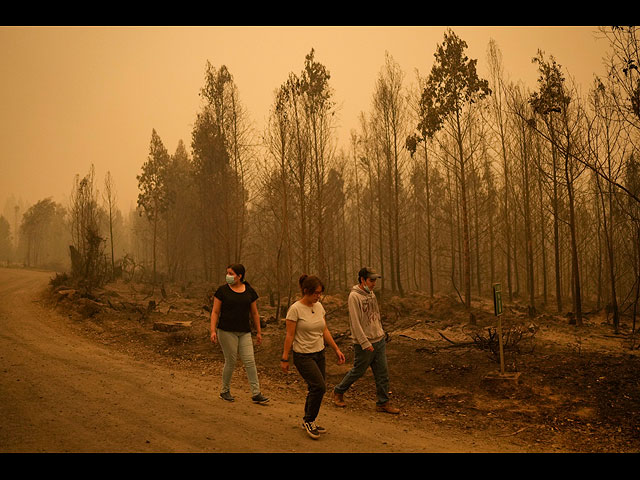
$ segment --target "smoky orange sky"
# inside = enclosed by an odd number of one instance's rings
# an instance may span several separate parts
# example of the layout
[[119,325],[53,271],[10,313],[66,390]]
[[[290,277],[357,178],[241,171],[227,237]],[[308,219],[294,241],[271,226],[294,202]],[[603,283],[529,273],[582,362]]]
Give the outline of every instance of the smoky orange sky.
[[388,52],[404,71],[406,86],[416,82],[416,70],[426,77],[434,61],[433,53],[449,27],[468,44],[467,56],[478,60],[478,73],[486,78],[487,46],[493,38],[502,52],[505,77],[535,89],[538,69],[531,61],[539,49],[555,57],[568,77],[573,77],[586,95],[595,75],[604,75],[603,59],[609,50],[608,42],[597,35],[597,27],[466,26],[376,27],[24,27],[0,27],[0,215],[11,196],[26,207],[48,196],[67,207],[75,175],[85,176],[93,163],[97,188],[101,190],[107,170],[113,176],[119,204],[125,216],[137,201],[137,176],[148,155],[152,129],[156,130],[171,155],[181,138],[190,152],[192,124],[202,104],[198,93],[203,85],[206,61],[217,67],[225,64],[233,75],[239,94],[257,133],[262,133],[277,88],[286,80],[290,72],[301,73],[305,56],[313,47],[316,61],[328,67],[338,109],[338,143],[346,147],[351,129],[357,129],[359,112],[370,112],[374,85]]

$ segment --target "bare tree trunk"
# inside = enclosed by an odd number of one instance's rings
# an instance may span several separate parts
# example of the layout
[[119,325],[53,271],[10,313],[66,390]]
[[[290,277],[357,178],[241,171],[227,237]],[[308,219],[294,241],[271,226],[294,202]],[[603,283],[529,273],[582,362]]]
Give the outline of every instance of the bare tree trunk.
[[509,214],[510,210],[509,203],[509,191],[510,179],[506,145],[505,140],[505,135],[502,129],[502,125],[500,125],[501,129],[501,146],[503,166],[504,189],[503,194],[503,207],[504,231],[505,237],[506,267],[507,285],[509,300],[513,300],[512,272],[511,249],[512,240],[511,229],[511,223],[509,220]]
[[[618,333],[619,325],[619,309],[616,290],[615,259],[614,255],[613,238],[613,233],[614,207],[613,209],[614,193],[613,186],[609,181],[608,186],[608,205],[609,221],[607,226],[607,216],[603,206],[603,213],[606,244],[608,257],[611,292],[611,301],[613,317],[613,321],[615,332]],[[609,146],[609,133],[607,128],[607,154],[608,176],[612,178],[612,165],[611,152]]]
[[552,143],[551,147],[552,151],[552,164],[553,196],[552,200],[553,214],[554,247],[555,267],[555,281],[556,299],[557,311],[561,313],[563,304],[562,300],[561,277],[560,242],[559,219],[559,198],[557,172],[557,150],[555,144],[555,133],[551,113],[549,115],[549,127],[551,135]]
[[383,222],[382,218],[383,214],[382,196],[381,173],[382,173],[380,169],[378,169],[377,182],[378,197],[379,201],[377,202],[378,212],[378,234],[379,250],[380,266],[382,278],[382,283],[381,296],[383,296],[385,291],[385,277],[386,279],[384,264],[384,246],[383,239],[384,241],[383,230]]
[[113,230],[113,211],[115,200],[115,193],[113,187],[113,183],[112,178],[110,172],[107,172],[105,179],[105,193],[107,204],[107,208],[109,219],[109,231],[111,255],[111,277],[113,278],[115,271],[114,249]]
[[[509,201],[510,183],[510,178],[506,140],[505,123],[502,103],[504,98],[504,91],[502,67],[502,55],[494,40],[490,40],[489,45],[489,52],[488,59],[491,77],[493,82],[493,88],[494,92],[491,98],[496,125],[500,143],[500,152],[503,170],[503,208],[502,212],[503,226],[505,249],[507,292],[511,302],[513,299],[511,246],[512,241],[511,228],[511,223],[509,219],[510,205]],[[492,273],[492,282],[495,276]]]
[[632,336],[634,336],[636,332],[636,327],[637,309],[640,298],[640,232],[640,224],[636,228],[636,249],[635,285],[636,286],[635,293],[635,297],[633,305],[632,322]]
[[313,216],[317,224],[317,233],[316,237],[317,243],[317,266],[318,272],[321,278],[327,278],[326,262],[324,248],[324,214],[323,209],[325,208],[324,195],[324,158],[319,143],[320,142],[317,121],[313,117],[312,122],[313,163],[314,168],[313,170],[315,181],[315,190],[316,194],[315,203],[315,207],[319,210],[318,215]]
[[[489,237],[490,259],[490,282],[492,283],[496,280],[496,276],[495,255],[495,227],[494,223],[493,210],[490,210],[489,223]],[[493,200],[491,200],[489,205],[493,205]]]
[[297,98],[298,93],[292,90],[291,100],[294,111],[294,122],[296,145],[297,179],[298,199],[300,211],[299,225],[300,229],[299,240],[302,272],[306,272],[309,270],[307,234],[306,201],[306,191],[305,187],[306,177],[306,167],[301,137]]
[[581,293],[578,254],[578,249],[576,231],[576,222],[573,178],[571,179],[569,160],[568,154],[565,158],[565,178],[567,182],[567,188],[569,203],[569,210],[570,218],[569,223],[571,243],[573,290],[574,296],[573,300],[574,308],[574,318],[577,326],[583,326],[582,316]]
[[613,196],[612,185],[610,184],[607,192],[608,208],[609,209],[608,216],[605,206],[604,192],[602,192],[598,177],[596,175],[596,183],[600,191],[599,194],[601,200],[603,228],[607,256],[608,270],[610,281],[610,299],[609,304],[613,318],[614,331],[618,334],[619,324],[619,308],[617,300],[615,266],[615,258],[613,244],[612,226],[613,214]]
[[[391,289],[394,294],[397,290],[396,280],[397,280],[395,269],[396,265],[394,253],[395,253],[394,244],[394,237],[395,239],[393,224],[393,219],[395,216],[391,211],[387,218],[388,244],[389,252],[389,257],[391,273]],[[387,161],[389,166],[388,173],[389,180],[387,184],[388,190],[388,200],[387,204],[391,210],[395,209],[398,205],[392,204],[391,198],[393,198],[392,189],[393,189],[391,181],[391,171],[388,159]]]
[[522,161],[523,176],[524,217],[526,251],[526,261],[527,283],[529,294],[529,316],[535,316],[535,294],[534,271],[532,223],[531,219],[530,196],[529,165],[529,152],[526,134],[529,128],[522,122],[523,162]]
[[475,246],[476,268],[477,295],[482,295],[481,268],[480,230],[479,211],[480,210],[479,199],[479,188],[477,175],[474,175],[473,189],[474,203],[474,214]]
[[401,297],[405,296],[402,283],[400,252],[400,239],[399,212],[400,208],[399,195],[400,183],[398,159],[399,155],[397,147],[397,132],[398,126],[394,120],[393,127],[394,164],[394,220],[395,252],[396,265],[395,263],[396,280],[397,286]]
[[[600,202],[596,201],[596,217],[597,229],[596,233],[597,243],[597,277],[596,294],[597,298],[596,305],[596,310],[600,310],[602,301],[602,281],[603,283],[602,275],[603,265],[602,267],[603,259],[602,237],[603,223],[603,213],[601,210]],[[597,181],[598,183],[597,175],[594,174],[594,180],[596,184],[596,189],[595,194],[603,201],[601,194],[598,190]]]
[[[456,174],[454,178],[455,184],[455,236],[456,248],[455,252],[457,256],[457,270],[456,270],[458,285],[455,289],[464,288],[464,268],[463,270],[464,261],[463,257],[461,216],[460,207],[460,184]],[[465,299],[461,298],[463,304]]]
[[547,253],[546,244],[546,230],[545,226],[546,222],[546,218],[544,214],[544,201],[543,196],[542,175],[540,159],[540,153],[538,148],[536,148],[536,163],[538,168],[537,175],[538,182],[537,183],[538,188],[539,206],[540,238],[542,262],[541,268],[542,272],[542,277],[543,305],[545,309],[548,302],[547,297],[547,262],[546,257]]
[[429,170],[429,164],[427,144],[427,138],[423,137],[423,142],[425,162],[425,177],[426,211],[427,243],[428,272],[429,280],[429,288],[430,298],[434,296],[433,264],[432,253],[431,217],[430,179]]
[[156,283],[156,256],[157,234],[158,208],[158,202],[154,201],[155,205],[153,225],[153,275],[152,282],[154,286]]
[[456,275],[456,255],[454,227],[454,206],[453,189],[451,183],[451,174],[449,169],[447,169],[447,190],[449,193],[449,215],[450,235],[451,269],[451,280],[453,288],[457,290],[455,279]]
[[358,175],[358,165],[357,144],[357,140],[354,133],[351,138],[354,161],[354,176],[355,190],[356,210],[357,232],[357,237],[358,265],[363,265],[362,229],[361,224],[361,218],[360,211],[361,213],[360,198],[360,187]]
[[[465,306],[470,312],[471,304],[471,288],[470,259],[470,244],[469,221],[467,193],[466,176],[464,152],[462,142],[462,135],[459,114],[459,108],[456,111],[457,142],[459,158],[460,174],[460,183],[462,214],[463,240],[463,246],[464,276],[463,274]],[[471,315],[472,323],[474,317]]]
[[519,253],[519,243],[518,216],[516,211],[514,209],[513,214],[513,223],[514,227],[513,234],[513,241],[512,245],[513,249],[513,271],[514,275],[515,287],[514,295],[520,297],[520,273],[519,262],[520,258]]
[[615,263],[613,243],[613,217],[614,213],[613,206],[613,186],[609,183],[609,193],[608,197],[609,203],[609,227],[606,231],[607,246],[610,280],[611,278],[611,297],[614,327],[617,334],[618,333],[619,323],[619,308],[617,299],[616,286]]

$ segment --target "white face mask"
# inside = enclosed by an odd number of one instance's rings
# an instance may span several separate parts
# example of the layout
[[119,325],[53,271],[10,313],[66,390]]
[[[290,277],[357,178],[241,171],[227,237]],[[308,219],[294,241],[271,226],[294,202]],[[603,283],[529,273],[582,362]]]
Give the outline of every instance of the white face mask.
[[371,291],[369,287],[365,284],[364,285],[364,289],[367,293],[371,293]]
[[229,284],[233,284],[235,281],[235,276],[227,274],[225,278],[227,283]]

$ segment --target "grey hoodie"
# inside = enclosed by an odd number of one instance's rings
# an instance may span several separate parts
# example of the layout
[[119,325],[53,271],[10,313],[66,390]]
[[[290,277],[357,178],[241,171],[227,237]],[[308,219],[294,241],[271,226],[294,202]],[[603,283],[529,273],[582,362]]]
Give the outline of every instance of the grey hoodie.
[[364,349],[370,347],[372,343],[378,342],[384,338],[384,332],[382,326],[379,308],[376,297],[374,293],[366,293],[358,284],[352,287],[348,298],[349,318],[349,322],[353,344],[358,344]]

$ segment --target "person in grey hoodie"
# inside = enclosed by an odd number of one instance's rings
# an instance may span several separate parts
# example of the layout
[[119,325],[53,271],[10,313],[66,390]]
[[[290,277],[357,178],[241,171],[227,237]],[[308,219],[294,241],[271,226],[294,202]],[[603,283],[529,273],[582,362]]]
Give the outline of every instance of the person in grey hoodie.
[[358,285],[353,286],[348,297],[349,321],[355,356],[353,366],[338,385],[334,386],[334,404],[339,407],[345,407],[344,394],[352,384],[364,375],[368,368],[371,368],[375,380],[377,397],[376,406],[377,411],[395,414],[399,414],[399,409],[392,405],[389,398],[389,379],[386,352],[386,338],[381,322],[380,312],[376,297],[373,291],[378,278],[382,278],[380,274],[368,267],[363,267],[358,274]]

